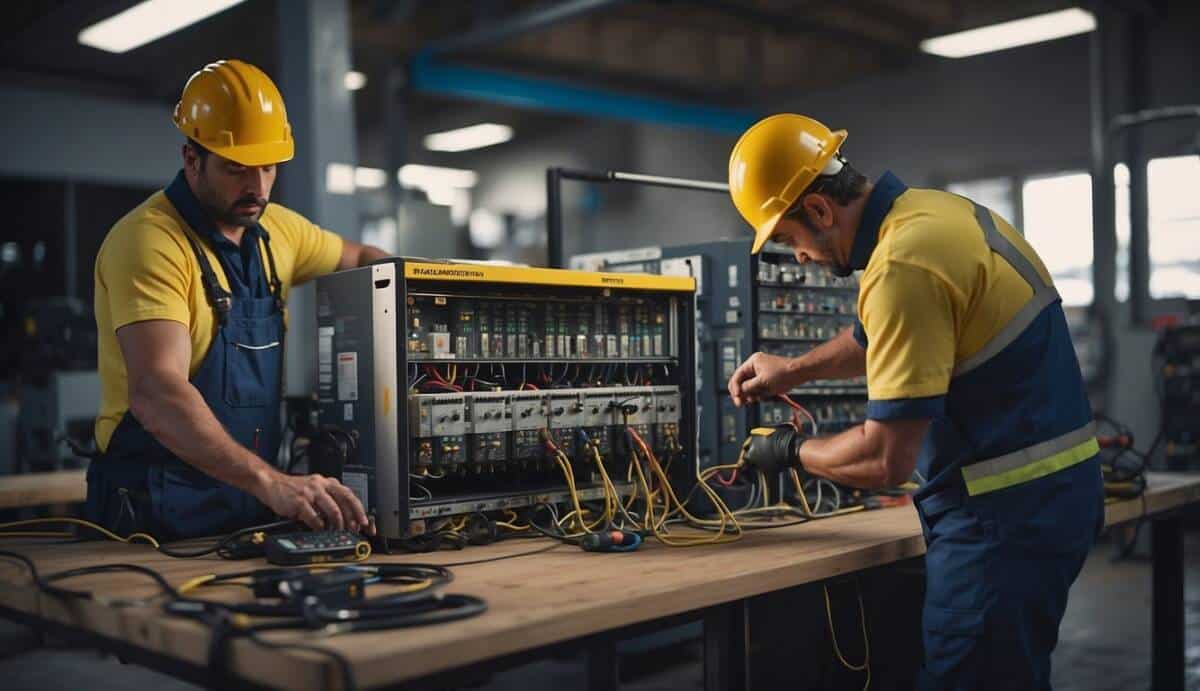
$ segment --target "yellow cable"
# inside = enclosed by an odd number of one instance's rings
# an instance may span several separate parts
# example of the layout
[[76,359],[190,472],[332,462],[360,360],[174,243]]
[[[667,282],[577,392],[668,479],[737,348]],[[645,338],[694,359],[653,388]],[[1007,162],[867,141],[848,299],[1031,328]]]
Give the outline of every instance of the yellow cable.
[[[702,488],[716,507],[720,517],[719,521],[700,519],[691,514],[678,498],[660,463],[641,437],[635,431],[630,430],[633,440],[644,456],[651,472],[658,480],[663,494],[663,515],[661,520],[655,520],[654,506],[646,479],[634,447],[634,467],[641,485],[647,497],[647,526],[659,541],[667,545],[680,547],[729,542],[739,539],[742,531],[738,521],[719,496],[698,476]],[[719,529],[714,533],[697,536],[688,535],[670,536],[662,530],[666,519],[680,513],[688,522],[703,526],[715,526]],[[726,536],[726,529],[731,524],[734,533]]]
[[508,520],[503,522],[497,521],[496,526],[504,527],[516,531],[522,531],[529,530],[530,526],[528,524],[522,525],[515,523],[519,518],[517,512],[510,509],[505,509],[504,512]]
[[611,480],[604,465],[603,460],[599,452],[598,443],[593,440],[588,445],[593,459],[596,464],[602,479],[602,483],[605,493],[605,501],[607,517],[610,523],[616,519],[616,516],[621,507],[619,494]]
[[217,574],[208,574],[192,578],[180,585],[176,590],[181,594],[185,594],[213,580],[217,577]]
[[[432,579],[421,579],[410,584],[401,586],[396,586],[399,588],[398,592],[407,593],[426,589],[430,587],[433,583]],[[394,585],[389,583],[384,585]]]
[[577,522],[583,531],[589,532],[603,522],[603,516],[597,521],[589,525],[584,518],[584,510],[582,509],[573,473],[568,459],[562,451],[556,447],[552,447],[554,452],[554,458],[564,474],[567,484]]
[[853,665],[847,661],[840,650],[837,640],[831,612],[831,604],[827,587],[823,585],[823,590],[826,608],[827,618],[833,649],[837,658],[846,669],[856,672],[866,671],[866,679],[863,689],[869,688],[871,679],[869,638],[865,618],[865,610],[857,578],[855,582],[864,646],[864,661],[859,665]]
[[40,531],[12,531],[10,532],[0,532],[0,538],[7,537],[24,537],[29,538],[33,537],[46,538],[71,538],[75,537],[75,533],[66,532]]
[[109,539],[123,543],[130,544],[136,539],[142,540],[157,549],[160,545],[155,538],[145,533],[133,533],[126,537],[122,537],[92,522],[81,519],[66,517],[56,518],[32,519],[0,524],[0,531],[12,528],[46,524],[62,523],[87,527],[100,533]]
[[838,516],[861,511],[865,509],[864,505],[842,508],[829,512],[820,514],[813,512],[809,504],[797,471],[790,467],[788,471],[801,502],[805,516],[812,519],[817,519]]
[[732,514],[725,505],[705,483],[702,485],[712,497],[716,497],[716,504],[718,508],[718,512],[722,517],[721,522],[697,518],[688,512],[675,493],[663,468],[657,458],[640,437],[634,437],[650,462],[651,469],[658,478],[664,489],[676,505],[676,509],[672,510],[671,514],[680,513],[692,522],[703,525],[724,524],[726,516],[732,517]]

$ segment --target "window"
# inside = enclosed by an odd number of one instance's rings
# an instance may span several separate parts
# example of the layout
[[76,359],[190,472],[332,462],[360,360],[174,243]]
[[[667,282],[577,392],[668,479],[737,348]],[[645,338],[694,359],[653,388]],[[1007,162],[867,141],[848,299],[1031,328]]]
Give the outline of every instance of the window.
[[1200,298],[1200,188],[1200,155],[1151,159],[1147,169],[1149,224],[1150,282],[1149,293],[1152,298],[1181,297]]
[[989,209],[1016,226],[1013,182],[1012,178],[1002,177],[947,184],[947,191],[963,196]]
[[1089,305],[1093,299],[1092,265],[1093,259],[1093,228],[1091,178],[1088,172],[1067,172],[1050,176],[1030,178],[1022,184],[1023,227],[1025,236],[1039,254],[1051,274],[1065,306]]
[[1124,302],[1128,300],[1130,292],[1129,272],[1130,258],[1131,215],[1130,200],[1130,170],[1126,164],[1118,163],[1114,168],[1115,214],[1115,230],[1117,246],[1115,261],[1115,279],[1114,294],[1117,301]]

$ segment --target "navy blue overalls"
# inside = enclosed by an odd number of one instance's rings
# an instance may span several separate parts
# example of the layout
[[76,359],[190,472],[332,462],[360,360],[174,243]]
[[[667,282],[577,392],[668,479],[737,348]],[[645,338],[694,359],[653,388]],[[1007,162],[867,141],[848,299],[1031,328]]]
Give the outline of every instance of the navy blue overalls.
[[1031,262],[998,231],[988,209],[975,205],[975,217],[991,250],[1010,264],[1033,288],[1033,298],[976,355],[956,364],[946,398],[946,413],[932,422],[917,469],[928,481],[914,497],[927,543],[927,576],[923,619],[925,659],[917,687],[924,691],[1050,689],[1050,659],[1069,592],[1103,523],[1103,488],[1092,416],[1058,292],[1043,281]]
[[[260,226],[246,227],[240,247],[223,236],[196,200],[181,172],[164,193],[192,231],[184,230],[198,263],[207,300],[215,311],[216,333],[202,362],[190,380],[229,434],[238,442],[273,464],[281,435],[280,412],[284,333],[282,288],[266,231]],[[104,454],[89,465],[87,508],[89,518],[122,535],[141,530],[165,541],[222,534],[271,520],[271,513],[253,496],[214,479],[176,457],[149,434],[128,410],[117,426]],[[207,242],[215,250],[233,294],[223,288],[199,242]],[[270,266],[269,280],[264,271],[258,250],[260,239]]]
[[[910,398],[932,419],[916,468],[923,487],[913,496],[926,539],[926,590],[922,616],[924,657],[918,683],[920,691],[1041,690],[1050,688],[1050,659],[1069,591],[1103,522],[1103,490],[1093,418],[1058,293],[1026,255],[999,230],[990,211],[972,202],[974,224],[957,217],[937,221],[963,226],[963,233],[981,233],[993,261],[1005,261],[1031,288],[1032,296],[977,352],[955,363],[944,400]],[[875,249],[880,227],[907,186],[889,171],[879,178],[868,197],[849,260],[854,269],[865,269]],[[855,325],[855,339],[866,349],[867,337],[861,321]],[[882,402],[868,402],[868,418]],[[914,305],[911,309],[933,309],[932,305]]]

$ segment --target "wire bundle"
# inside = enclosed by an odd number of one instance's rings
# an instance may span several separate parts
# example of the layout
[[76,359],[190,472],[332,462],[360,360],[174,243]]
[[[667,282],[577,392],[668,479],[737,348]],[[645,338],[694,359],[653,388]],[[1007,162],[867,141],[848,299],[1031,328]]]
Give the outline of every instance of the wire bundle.
[[[811,520],[837,516],[864,510],[866,506],[860,505],[842,507],[843,495],[836,483],[820,478],[801,479],[800,473],[795,468],[788,468],[787,477],[798,505],[790,504],[783,495],[776,503],[768,503],[769,490],[766,476],[759,472],[749,482],[753,483],[750,498],[743,507],[733,512],[739,519],[754,517],[760,520],[742,520],[741,527],[748,530],[790,526]],[[803,433],[807,422],[813,436],[820,432],[818,423],[808,410],[784,393],[778,397],[793,410],[789,424],[799,433]],[[705,471],[702,477],[715,479],[722,486],[733,486],[738,478],[738,473],[747,471],[742,454],[733,466],[715,467]],[[764,520],[760,517],[792,517],[791,521]],[[734,469],[729,478],[723,478],[718,473],[728,468]],[[815,499],[810,502],[809,491],[815,492]],[[830,504],[830,508],[821,510],[824,503]]]
[[[444,594],[441,589],[454,578],[445,566],[418,564],[358,565],[324,565],[283,569],[261,569],[225,574],[208,574],[192,578],[175,588],[160,572],[142,565],[119,563],[76,568],[48,575],[41,574],[34,561],[20,553],[0,549],[0,558],[13,559],[25,564],[38,591],[57,598],[89,600],[116,607],[148,606],[165,597],[164,610],[171,614],[188,617],[207,625],[212,631],[209,666],[214,676],[213,685],[215,689],[235,684],[227,677],[229,643],[240,636],[266,648],[312,651],[335,661],[345,689],[357,688],[349,662],[335,650],[311,644],[275,641],[263,638],[262,633],[284,630],[314,630],[324,636],[354,632],[404,628],[442,623],[477,616],[488,609],[484,600],[466,594]],[[339,572],[361,577],[362,585],[381,584],[393,586],[391,593],[375,598],[332,604],[302,593],[289,597],[288,588],[294,579],[316,572]],[[61,585],[61,582],[85,576],[111,573],[130,573],[149,578],[158,586],[158,594],[144,598],[113,598]],[[252,590],[257,599],[249,602],[226,602],[198,598],[193,594],[203,588],[238,585]],[[139,539],[161,551],[161,547],[150,535],[136,534],[123,538],[92,523],[78,519],[46,519],[29,523],[63,522],[93,529],[110,539],[129,544]],[[10,531],[1,535],[24,537],[28,534]],[[268,594],[278,595],[277,602],[263,601]],[[215,546],[204,554],[217,551]]]
[[[687,510],[687,501],[680,501],[673,488],[666,471],[648,445],[635,429],[626,424],[625,431],[631,452],[631,467],[637,477],[637,485],[641,491],[645,509],[645,515],[641,527],[665,545],[683,547],[730,542],[741,538],[742,530],[737,518],[721,498],[707,482],[709,477],[732,467],[728,466],[715,466],[698,475],[696,484],[707,496],[717,511],[718,520],[698,518]],[[676,517],[689,526],[705,529],[714,528],[708,535],[671,534],[667,526],[668,521]],[[672,448],[677,448],[677,441],[669,437],[668,442]],[[649,471],[643,470],[643,462]]]

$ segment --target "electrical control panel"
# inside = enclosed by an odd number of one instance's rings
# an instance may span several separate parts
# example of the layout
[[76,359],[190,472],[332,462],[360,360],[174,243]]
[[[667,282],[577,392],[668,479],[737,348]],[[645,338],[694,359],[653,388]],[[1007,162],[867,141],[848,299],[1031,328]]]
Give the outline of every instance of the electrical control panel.
[[[756,351],[795,358],[856,323],[858,285],[855,276],[840,278],[820,266],[799,264],[787,248],[769,242],[758,256],[750,255],[750,238],[667,247],[652,247],[581,255],[571,258],[571,268],[691,276],[697,280],[697,352],[701,354],[696,377],[700,425],[700,467],[734,462],[750,427],[790,422],[792,410],[781,401],[765,401],[745,409],[734,406],[727,392],[727,383],[741,363]],[[866,420],[866,378],[848,380],[810,382],[791,393],[792,398],[806,407],[815,417],[822,433],[836,432]]]
[[560,502],[569,498],[564,465],[570,470],[581,500],[604,498],[604,489],[596,463],[601,462],[620,493],[632,491],[626,428],[634,430],[657,453],[675,459],[681,488],[688,489],[697,454],[695,387],[695,283],[691,278],[618,274],[395,259],[317,279],[318,398],[321,426],[337,428],[355,440],[354,451],[338,468],[322,468],[356,492],[386,538],[418,536],[431,519]]

